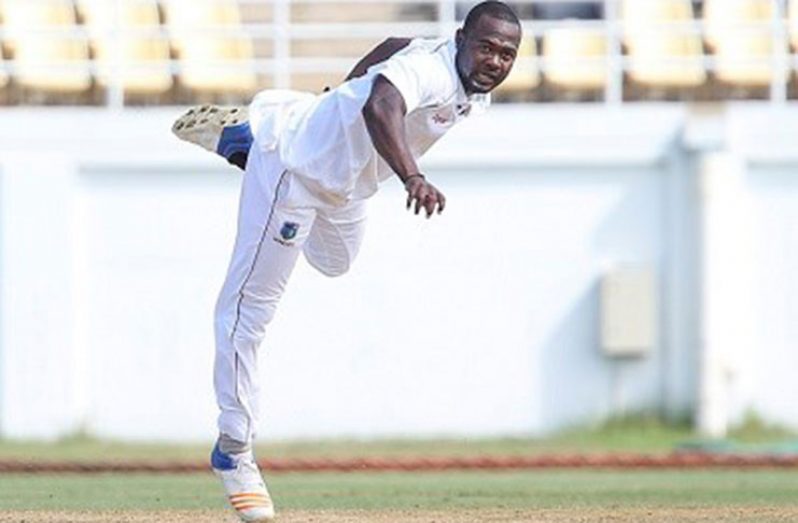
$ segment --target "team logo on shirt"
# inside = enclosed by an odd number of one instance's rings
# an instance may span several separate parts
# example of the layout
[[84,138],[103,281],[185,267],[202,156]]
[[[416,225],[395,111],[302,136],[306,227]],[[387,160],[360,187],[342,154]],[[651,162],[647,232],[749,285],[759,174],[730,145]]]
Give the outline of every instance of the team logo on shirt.
[[296,235],[299,228],[299,224],[292,222],[285,222],[282,227],[280,231],[281,237],[285,240],[289,240],[293,239]]
[[274,236],[274,240],[279,243],[286,246],[292,246],[293,244],[290,240],[294,239],[296,236],[299,228],[299,224],[294,222],[284,222],[279,232],[280,238]]

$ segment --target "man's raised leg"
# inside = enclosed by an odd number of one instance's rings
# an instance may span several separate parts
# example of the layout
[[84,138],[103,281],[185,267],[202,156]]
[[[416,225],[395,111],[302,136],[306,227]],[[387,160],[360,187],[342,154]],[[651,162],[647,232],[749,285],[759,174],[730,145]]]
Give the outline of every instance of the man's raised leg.
[[173,133],[182,140],[199,146],[226,159],[229,163],[245,170],[249,151],[254,139],[249,120],[249,109],[245,106],[227,106],[203,105],[193,107],[189,109],[174,122],[172,129]]
[[348,271],[359,252],[365,231],[366,217],[366,202],[362,200],[355,200],[342,207],[329,207],[319,209],[315,222],[303,250],[306,258],[311,265],[325,275],[333,277],[342,275]]

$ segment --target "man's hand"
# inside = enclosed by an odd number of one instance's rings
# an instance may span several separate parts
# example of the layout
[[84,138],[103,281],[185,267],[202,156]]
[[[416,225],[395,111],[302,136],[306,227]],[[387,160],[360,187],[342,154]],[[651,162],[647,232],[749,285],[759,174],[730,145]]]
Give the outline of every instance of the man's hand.
[[431,217],[437,207],[438,214],[442,213],[445,207],[446,200],[444,196],[440,191],[427,181],[423,175],[418,174],[408,177],[405,181],[405,188],[408,194],[406,205],[408,211],[413,205],[415,215],[419,214],[421,207],[425,209],[427,218]]

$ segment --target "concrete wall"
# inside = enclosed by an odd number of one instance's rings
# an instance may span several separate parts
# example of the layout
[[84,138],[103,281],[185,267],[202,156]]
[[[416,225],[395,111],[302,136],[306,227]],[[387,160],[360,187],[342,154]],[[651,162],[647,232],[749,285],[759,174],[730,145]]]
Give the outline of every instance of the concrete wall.
[[[790,180],[798,158],[788,140],[765,139],[754,130],[776,129],[796,111],[792,107],[775,116],[762,107],[732,107],[725,117],[696,122],[684,106],[639,105],[613,109],[600,106],[502,107],[455,130],[424,160],[425,169],[446,193],[450,203],[444,216],[427,221],[406,214],[400,184],[388,182],[372,201],[366,241],[350,275],[327,280],[301,261],[263,347],[264,407],[262,438],[342,436],[537,434],[623,412],[645,409],[677,414],[704,406],[727,422],[751,407],[777,420],[798,426],[789,361],[796,358],[795,279],[788,268],[795,266],[798,184]],[[177,111],[45,110],[5,110],[0,119],[0,436],[55,437],[79,430],[124,439],[194,440],[213,438],[216,414],[211,385],[213,303],[232,247],[240,176],[222,161],[176,140],[167,132]],[[619,266],[650,266],[658,277],[658,336],[647,357],[623,361],[609,359],[600,352],[598,284],[603,273]],[[744,269],[751,292],[748,338],[734,365],[722,367],[711,401],[701,403],[702,339],[706,339],[707,294],[736,288],[736,281],[707,284],[707,260],[726,268],[728,278]],[[737,190],[748,202],[752,258],[746,268],[704,254],[705,236],[722,228],[729,203],[708,215],[701,159],[707,150],[733,151],[743,162]],[[719,323],[731,312],[721,302],[710,310]],[[715,349],[728,361],[722,340]]]

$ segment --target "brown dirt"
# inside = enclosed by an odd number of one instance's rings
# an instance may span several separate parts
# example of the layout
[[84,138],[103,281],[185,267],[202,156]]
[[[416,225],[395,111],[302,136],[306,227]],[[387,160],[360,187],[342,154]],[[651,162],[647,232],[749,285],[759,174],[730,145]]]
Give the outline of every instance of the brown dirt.
[[[742,507],[724,508],[712,507],[708,508],[650,509],[643,508],[595,509],[550,509],[542,510],[484,509],[441,511],[284,511],[279,514],[276,523],[516,523],[741,523],[798,522],[798,507],[775,508],[759,507]],[[0,512],[0,522],[17,523],[137,523],[154,522],[197,523],[234,523],[239,520],[229,512],[207,511],[132,511],[92,512],[18,511]]]
[[[307,459],[263,460],[259,461],[261,469],[274,472],[319,471],[364,471],[368,470],[395,471],[462,470],[509,470],[575,468],[644,468],[648,469],[663,468],[773,468],[798,469],[798,456],[713,454],[679,452],[665,455],[614,452],[605,454],[547,454],[532,456],[489,456],[416,458],[410,457],[392,458]],[[174,473],[207,471],[207,462],[176,462],[161,461],[157,463],[138,461],[123,462],[113,461],[76,462],[60,461],[0,460],[0,473],[48,473],[153,472]]]

